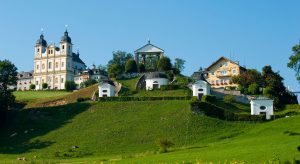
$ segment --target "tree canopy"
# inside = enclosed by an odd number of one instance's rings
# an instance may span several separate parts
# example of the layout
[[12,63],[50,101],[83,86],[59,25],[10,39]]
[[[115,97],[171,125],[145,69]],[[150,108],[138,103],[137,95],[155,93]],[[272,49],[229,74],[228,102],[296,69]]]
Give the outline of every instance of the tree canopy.
[[170,58],[163,56],[165,57],[161,57],[158,62],[157,67],[159,71],[168,71],[172,69],[172,66]]
[[[278,72],[273,72],[272,67],[268,65],[269,66],[264,66],[262,69],[262,73],[258,72],[257,70],[251,69],[233,78],[233,82],[239,84],[239,89],[240,89],[242,93],[249,94],[264,94],[264,96],[268,97],[273,99],[274,101],[275,106],[280,107],[281,105],[298,103],[297,101],[297,97],[293,94],[288,91],[284,85],[283,80],[284,80],[280,75]],[[258,87],[263,88],[263,92],[258,89],[260,88]]]
[[296,72],[296,77],[299,82],[300,82],[300,43],[292,47],[293,55],[292,54],[289,58],[289,62],[287,64],[288,67],[292,69]]
[[184,70],[185,66],[184,65],[186,61],[182,59],[178,58],[175,58],[174,68],[179,70],[181,72]]
[[6,113],[9,107],[9,106],[13,105],[15,101],[15,97],[11,92],[11,90],[7,87],[12,86],[17,84],[17,69],[14,64],[7,60],[6,60],[1,61],[0,59],[0,126],[2,126],[6,121]]
[[125,68],[125,72],[128,73],[134,73],[138,71],[137,68],[137,64],[135,60],[131,59],[129,59],[126,63]]

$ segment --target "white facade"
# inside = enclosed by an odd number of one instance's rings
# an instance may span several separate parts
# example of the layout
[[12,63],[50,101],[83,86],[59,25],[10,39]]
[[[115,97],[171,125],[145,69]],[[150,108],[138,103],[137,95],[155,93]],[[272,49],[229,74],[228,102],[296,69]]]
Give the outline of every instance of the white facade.
[[152,79],[148,79],[144,80],[146,81],[146,90],[150,90],[157,89],[161,87],[161,85],[168,85],[169,81],[167,78],[150,78]]
[[193,95],[194,96],[200,97],[202,95],[209,95],[210,93],[211,86],[210,85],[208,82],[201,80],[199,80],[192,85]]
[[108,83],[105,82],[99,85],[99,97],[111,97],[115,96],[115,87],[112,85]]
[[266,115],[266,119],[269,120],[273,114],[273,100],[266,98],[256,98],[258,99],[254,99],[250,101],[251,107],[251,115],[258,115],[262,113],[265,113]]
[[72,48],[73,44],[71,43],[71,39],[68,35],[68,32],[66,31],[60,43],[59,47],[56,47],[53,43],[48,46],[42,34],[35,47],[34,64],[34,80],[33,82],[36,86],[36,90],[42,89],[42,83],[48,83],[48,89],[65,89],[65,83],[68,79],[68,81],[74,81],[74,75],[80,70],[86,67],[84,63],[80,58],[78,52],[77,54],[73,53]]

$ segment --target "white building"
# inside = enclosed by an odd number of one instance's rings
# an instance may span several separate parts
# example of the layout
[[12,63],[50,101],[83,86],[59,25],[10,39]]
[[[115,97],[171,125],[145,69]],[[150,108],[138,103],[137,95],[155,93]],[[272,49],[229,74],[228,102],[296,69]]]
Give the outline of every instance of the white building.
[[30,72],[19,72],[17,76],[18,77],[17,84],[17,90],[28,90],[30,89],[30,85],[33,84],[34,84],[33,79],[33,73],[32,71]]
[[99,97],[111,97],[115,96],[115,86],[113,82],[114,81],[107,80],[105,81],[100,82],[99,87]]
[[92,69],[88,69],[90,68],[77,72],[79,73],[74,76],[74,81],[77,85],[77,86],[79,89],[81,85],[86,81],[90,79],[96,80],[97,82],[101,80],[108,80],[108,76],[107,72],[99,69],[96,69],[95,67]]
[[34,82],[37,90],[42,89],[42,83],[48,83],[48,89],[65,89],[65,81],[74,81],[74,77],[78,72],[78,71],[86,68],[85,63],[79,58],[79,53],[75,54],[72,49],[73,45],[67,31],[65,31],[64,35],[61,39],[59,47],[57,47],[53,44],[48,45],[42,33],[37,41],[35,46],[34,65]]
[[270,99],[265,97],[259,97],[255,99],[253,99],[250,101],[251,107],[251,115],[253,115],[266,114],[266,118],[267,120],[271,119],[271,115],[273,115],[273,100]]
[[195,82],[192,86],[193,96],[195,96],[199,98],[197,99],[202,99],[200,98],[204,95],[208,95],[210,94],[211,86],[207,81],[203,80],[199,80]]
[[165,73],[159,72],[151,72],[147,74],[146,75],[146,80],[145,78],[146,84],[146,90],[149,90],[158,89],[163,85],[168,85],[169,83],[169,81]]

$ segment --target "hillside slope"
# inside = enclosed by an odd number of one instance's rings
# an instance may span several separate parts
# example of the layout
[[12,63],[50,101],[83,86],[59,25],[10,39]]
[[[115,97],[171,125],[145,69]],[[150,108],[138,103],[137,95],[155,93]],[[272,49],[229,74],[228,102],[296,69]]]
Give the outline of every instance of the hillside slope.
[[[155,153],[158,149],[155,143],[156,139],[166,138],[175,143],[175,147],[179,148],[197,144],[202,144],[218,141],[220,135],[229,135],[234,132],[243,133],[248,124],[226,122],[211,118],[196,115],[191,113],[188,101],[153,101],[151,102],[114,102],[92,103],[78,103],[57,107],[53,107],[32,109],[28,109],[18,112],[14,120],[11,120],[10,125],[6,131],[1,132],[0,149],[0,158],[14,158],[18,156],[37,156],[41,158],[49,158],[60,159],[68,151],[70,147],[75,145],[79,147],[78,151],[79,155],[71,153],[71,157],[79,156],[85,157],[94,156],[106,158],[119,158],[146,152]],[[18,134],[13,137],[10,136],[16,132]]]

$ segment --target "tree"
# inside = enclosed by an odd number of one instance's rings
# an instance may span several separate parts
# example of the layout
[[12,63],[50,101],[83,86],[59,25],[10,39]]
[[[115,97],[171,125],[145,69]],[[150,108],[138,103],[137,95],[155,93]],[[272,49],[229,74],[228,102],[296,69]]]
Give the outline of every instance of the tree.
[[171,70],[172,66],[170,58],[166,57],[161,57],[158,62],[158,63],[157,67],[159,71],[167,71]]
[[262,77],[261,73],[254,69],[248,69],[248,70],[242,73],[237,76],[234,76],[232,80],[233,80],[233,82],[238,84],[242,86],[244,88],[248,88],[249,86],[250,85],[254,83],[261,84],[263,83]]
[[89,79],[83,82],[81,87],[87,87],[97,83],[98,82],[94,79]]
[[133,58],[133,55],[124,51],[115,51],[117,52],[113,52],[113,59],[111,59],[108,63],[108,70],[109,68],[109,67],[116,64],[120,66],[123,73],[125,70],[125,65],[127,60],[128,62],[128,60]]
[[99,64],[101,65],[98,66],[98,70],[99,69],[102,71],[107,71],[107,66]]
[[7,117],[7,112],[9,107],[14,104],[15,100],[15,96],[12,94],[11,90],[9,90],[8,86],[12,86],[17,84],[17,69],[14,64],[7,60],[3,60],[2,62],[0,59],[0,126],[2,126],[6,123]]
[[130,73],[138,72],[137,71],[137,65],[135,60],[131,59],[129,59],[126,63],[125,68],[125,72]]
[[293,55],[292,54],[289,58],[289,62],[287,64],[288,67],[292,69],[296,72],[296,77],[299,82],[300,82],[300,43],[292,47]]
[[186,61],[182,59],[178,58],[175,58],[174,68],[178,69],[181,73],[184,69],[186,67],[184,65]]
[[280,75],[278,72],[274,72],[272,69],[272,67],[268,65],[263,67],[262,75],[264,82],[263,81],[265,89],[264,90],[264,95],[268,96],[270,98],[274,99],[274,103],[276,107],[280,107],[285,104],[293,104],[298,103],[297,98],[294,94],[289,92],[284,85],[283,80],[284,80]]
[[72,91],[76,89],[76,83],[73,81],[67,81],[69,80],[65,81],[65,90],[70,91]]
[[122,67],[118,64],[114,64],[112,65],[111,65],[108,67],[108,71],[109,77],[115,78],[116,77],[122,73],[123,71],[122,72]]
[[47,83],[43,83],[42,85],[42,89],[46,89],[48,86],[48,84]]
[[30,90],[35,90],[35,87],[37,87],[33,84],[32,84],[29,86]]
[[139,66],[139,72],[145,72],[145,65],[142,63],[140,63]]
[[255,83],[251,84],[250,84],[248,88],[248,93],[254,95],[259,94],[259,86]]

